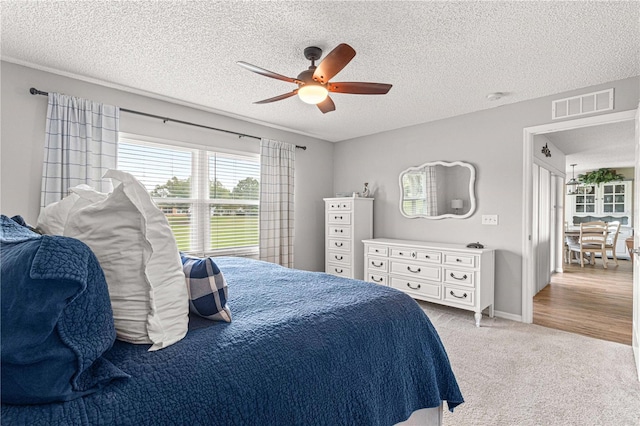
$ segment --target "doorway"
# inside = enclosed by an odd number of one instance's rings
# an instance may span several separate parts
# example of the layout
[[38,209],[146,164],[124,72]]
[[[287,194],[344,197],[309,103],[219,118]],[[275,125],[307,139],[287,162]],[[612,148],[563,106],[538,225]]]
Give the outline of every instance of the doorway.
[[[522,299],[522,321],[528,323],[533,322],[533,297],[536,292],[536,285],[539,272],[538,257],[536,252],[537,246],[534,245],[534,223],[536,227],[534,208],[534,169],[533,140],[536,135],[547,134],[559,131],[588,127],[631,120],[635,119],[635,110],[609,114],[543,125],[524,129],[523,194],[523,220],[524,224],[523,247],[523,276]],[[634,217],[639,214],[637,207],[634,212]],[[561,234],[562,229],[556,231]],[[639,308],[633,307],[634,311]]]

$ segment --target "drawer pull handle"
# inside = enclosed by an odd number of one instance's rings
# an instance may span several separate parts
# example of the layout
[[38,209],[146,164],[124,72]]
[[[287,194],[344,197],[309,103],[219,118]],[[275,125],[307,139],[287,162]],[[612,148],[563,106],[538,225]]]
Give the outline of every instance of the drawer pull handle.
[[340,256],[336,255],[334,256],[336,260],[343,260],[343,256]]
[[339,242],[341,243],[336,242],[333,244],[337,247],[343,247],[343,243]]
[[458,258],[456,258],[456,262],[462,262],[462,260]]
[[382,277],[378,279],[377,279],[373,276],[371,276],[371,279],[375,282],[379,283],[383,282],[383,278]]
[[340,274],[343,273],[343,269],[338,270],[337,268],[334,268],[335,272]]
[[419,268],[416,270],[412,270],[410,266],[407,266],[407,270],[413,273],[419,273],[421,272],[421,268]]
[[421,285],[419,284],[418,283],[416,287],[411,286],[411,283],[407,282],[407,286],[412,289],[415,289],[416,290],[421,288]]
[[371,262],[372,266],[377,267],[381,267],[385,264],[382,262],[381,262],[378,264],[377,265],[375,261],[373,261]]
[[336,220],[340,219],[341,220],[344,218],[341,216],[334,216],[334,219]]
[[334,229],[334,232],[338,232],[343,233],[343,230],[341,229]]
[[412,252],[411,255],[414,259],[416,257],[416,253],[414,252]]
[[402,256],[405,254],[403,252],[399,252],[399,255]]
[[432,258],[428,255],[425,255],[426,260],[427,259],[428,259]]
[[463,296],[458,296],[452,291],[450,291],[450,295],[457,298],[462,299],[468,298],[467,297],[467,293],[464,293]]
[[469,277],[466,274],[461,277],[457,277],[452,273],[450,273],[450,276],[455,279],[458,280],[465,280]]

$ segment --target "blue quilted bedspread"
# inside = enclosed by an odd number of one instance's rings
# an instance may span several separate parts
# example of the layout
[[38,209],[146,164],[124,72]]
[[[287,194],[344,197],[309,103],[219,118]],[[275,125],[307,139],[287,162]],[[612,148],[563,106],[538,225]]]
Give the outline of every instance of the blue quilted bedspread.
[[107,424],[130,425],[388,425],[407,419],[413,410],[437,406],[447,400],[450,411],[463,400],[443,346],[430,321],[415,301],[405,294],[390,288],[324,274],[287,269],[273,264],[241,258],[220,257],[215,259],[229,285],[229,304],[234,316],[232,323],[214,322],[194,316],[190,318],[190,329],[185,339],[161,351],[149,352],[148,345],[134,345],[119,341],[103,356],[132,377],[128,380],[112,383],[99,392],[69,402],[27,406],[2,405],[2,425],[100,425]]

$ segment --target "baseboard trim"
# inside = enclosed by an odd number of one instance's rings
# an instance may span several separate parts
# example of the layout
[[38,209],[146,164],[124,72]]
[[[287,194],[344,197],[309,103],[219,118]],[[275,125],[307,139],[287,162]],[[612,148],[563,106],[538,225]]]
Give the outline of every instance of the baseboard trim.
[[632,338],[632,347],[634,355],[634,363],[635,363],[638,376],[638,380],[640,381],[640,331],[636,329],[634,334]]
[[495,316],[498,317],[514,321],[521,322],[522,322],[522,317],[521,315],[513,314],[507,312],[499,311],[495,310],[494,313]]

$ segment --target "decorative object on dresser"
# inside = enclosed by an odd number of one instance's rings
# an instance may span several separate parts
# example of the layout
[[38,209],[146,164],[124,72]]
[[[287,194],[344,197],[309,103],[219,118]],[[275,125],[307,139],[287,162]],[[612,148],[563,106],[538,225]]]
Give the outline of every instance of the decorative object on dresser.
[[363,279],[363,246],[361,240],[373,238],[373,198],[355,197],[341,197],[339,198],[325,198],[326,241],[325,242],[325,272],[335,275],[350,278]]
[[370,190],[368,186],[369,185],[368,183],[364,183],[364,188],[361,196],[366,198],[370,196],[371,194]]
[[365,280],[398,289],[417,299],[473,311],[476,324],[479,328],[483,310],[489,308],[490,317],[494,316],[494,305],[495,251],[491,249],[468,248],[463,245],[380,238],[376,239],[364,240]]
[[400,192],[401,192],[399,208],[402,215],[408,218],[425,218],[432,219],[455,218],[461,219],[469,217],[475,212],[476,204],[474,187],[475,183],[475,169],[473,165],[459,161],[453,162],[435,161],[426,163],[416,167],[410,167],[402,172],[399,177]]

